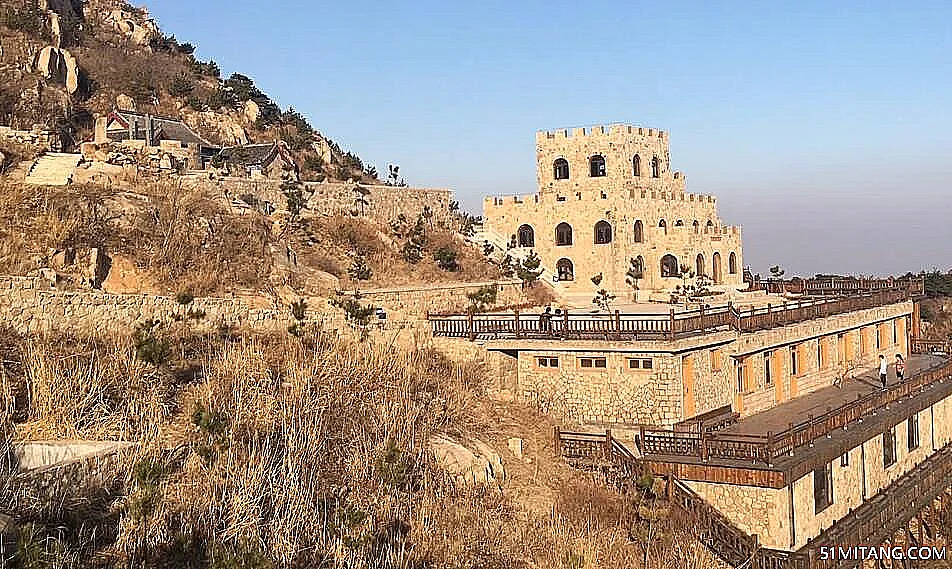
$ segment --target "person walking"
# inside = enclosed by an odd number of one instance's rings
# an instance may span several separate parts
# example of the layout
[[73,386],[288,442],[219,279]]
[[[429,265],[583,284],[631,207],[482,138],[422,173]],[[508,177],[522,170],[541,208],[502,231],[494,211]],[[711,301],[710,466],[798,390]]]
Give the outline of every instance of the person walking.
[[551,307],[547,306],[544,311],[539,318],[539,327],[542,334],[547,334],[551,333],[551,319],[552,321]]
[[886,391],[887,385],[887,373],[888,365],[884,355],[880,353],[879,360],[880,363],[879,368],[880,377],[882,385],[882,390]]
[[895,363],[895,372],[897,378],[900,382],[904,380],[904,367],[905,369],[904,359],[902,355],[897,353]]

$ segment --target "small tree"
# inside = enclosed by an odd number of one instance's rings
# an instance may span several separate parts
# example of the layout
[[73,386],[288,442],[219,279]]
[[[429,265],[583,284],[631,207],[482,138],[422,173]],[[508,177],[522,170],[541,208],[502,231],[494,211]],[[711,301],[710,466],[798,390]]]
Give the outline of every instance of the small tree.
[[171,349],[169,343],[157,335],[158,329],[161,324],[158,320],[149,319],[139,324],[133,333],[133,341],[136,351],[136,356],[144,362],[152,365],[158,367],[166,363],[171,355]]
[[434,254],[434,258],[437,262],[439,268],[447,271],[454,272],[459,269],[458,259],[458,255],[457,251],[450,247],[440,247]]
[[352,264],[347,273],[356,281],[368,281],[372,276],[372,270],[368,264],[365,256],[360,254],[356,255]]
[[468,313],[473,314],[485,311],[497,302],[498,292],[498,286],[495,284],[480,287],[479,289],[466,295],[470,302]]
[[639,290],[638,281],[643,278],[643,265],[636,258],[631,258],[629,266],[626,272],[626,282],[633,290],[633,300],[637,300],[637,291]]
[[355,212],[359,212],[362,217],[365,213],[365,209],[369,204],[368,197],[370,193],[370,190],[364,187],[359,184],[355,184],[353,191],[355,195],[354,202]]
[[361,330],[361,340],[366,339],[367,333],[367,329],[372,317],[376,311],[376,307],[372,305],[363,306],[360,302],[361,296],[356,290],[352,296],[346,296],[342,291],[338,291],[336,297],[331,300],[332,305],[343,310],[345,316],[345,320],[357,328]]
[[541,260],[534,250],[531,250],[525,259],[520,263],[516,265],[515,271],[517,276],[522,282],[522,288],[525,289],[534,285],[538,280],[543,271],[539,268],[541,264]]
[[300,299],[290,304],[291,315],[296,321],[288,327],[288,332],[295,336],[299,336],[303,333],[305,324],[304,321],[306,318],[307,304],[304,299]]
[[388,167],[388,174],[386,184],[392,186],[398,186],[403,187],[408,186],[406,182],[399,174],[400,166],[391,163]]
[[405,259],[412,264],[419,262],[423,257],[423,253],[426,243],[426,238],[424,225],[422,216],[420,216],[411,230],[410,230],[408,239],[403,248],[403,254]]
[[601,289],[596,292],[596,295],[592,301],[594,305],[607,312],[611,312],[611,304],[616,298],[616,296],[610,293],[605,289]]
[[287,201],[287,209],[290,215],[289,223],[289,227],[295,226],[299,223],[301,215],[308,206],[308,202],[313,192],[307,191],[304,185],[299,182],[288,180],[281,184],[281,190]]
[[772,279],[777,280],[781,280],[785,273],[785,271],[778,265],[769,268],[770,273]]
[[507,254],[504,258],[500,265],[500,271],[501,275],[507,278],[512,278],[517,273],[518,264],[514,262],[511,256]]

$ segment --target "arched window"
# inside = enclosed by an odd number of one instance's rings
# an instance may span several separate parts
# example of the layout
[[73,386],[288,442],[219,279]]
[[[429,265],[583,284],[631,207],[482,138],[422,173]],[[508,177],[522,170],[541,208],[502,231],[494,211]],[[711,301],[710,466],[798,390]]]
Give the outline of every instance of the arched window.
[[590,158],[590,177],[602,177],[606,176],[606,165],[604,157],[600,155],[595,155]]
[[678,219],[675,224],[676,227],[683,227],[684,225],[684,224],[683,220],[679,219]]
[[722,282],[721,265],[721,257],[719,253],[715,252],[712,258],[712,278],[715,284],[719,284]]
[[555,241],[557,246],[569,246],[573,244],[573,232],[572,227],[567,223],[563,222],[558,224],[556,228]]
[[574,267],[572,261],[566,258],[560,258],[556,264],[556,271],[560,282],[561,281],[574,281]]
[[534,231],[532,227],[528,225],[521,225],[518,229],[517,233],[518,241],[518,247],[534,247]]
[[667,225],[665,220],[661,219],[659,222],[658,227],[662,230],[663,234],[665,234],[666,236],[667,230]]
[[661,165],[659,157],[653,157],[651,164],[652,172],[652,178],[660,178]]
[[696,258],[696,269],[695,271],[696,275],[701,276],[706,274],[705,267],[705,262],[703,254],[698,254]]
[[554,178],[557,180],[569,179],[569,165],[566,159],[562,158],[557,158],[554,163]]
[[634,224],[634,242],[639,243],[644,242],[644,233],[643,224],[641,220],[637,220]]
[[644,272],[644,261],[643,257],[639,255],[634,259],[633,268],[634,272],[638,275],[642,275],[638,278],[643,278]]
[[698,221],[699,220],[694,220],[693,223],[693,228],[695,233],[699,233],[700,231],[700,225]]
[[612,239],[612,226],[607,222],[603,220],[596,223],[595,228],[595,238],[594,240],[595,244],[604,244],[611,243]]
[[706,227],[709,229],[714,227],[714,224],[712,220],[708,220],[706,224]]
[[636,178],[641,176],[641,162],[640,155],[636,154],[633,159],[633,174]]
[[737,263],[736,254],[732,251],[729,256],[729,259],[728,263],[729,265],[728,269],[730,274],[737,274]]
[[670,254],[666,254],[661,258],[660,267],[662,277],[675,277],[679,276],[679,267],[677,258]]

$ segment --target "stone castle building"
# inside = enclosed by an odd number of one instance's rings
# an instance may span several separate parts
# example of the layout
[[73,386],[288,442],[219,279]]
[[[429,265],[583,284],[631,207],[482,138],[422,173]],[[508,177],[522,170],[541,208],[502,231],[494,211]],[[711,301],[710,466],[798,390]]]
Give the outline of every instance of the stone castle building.
[[685,176],[671,168],[668,135],[663,130],[616,124],[536,133],[538,193],[524,196],[489,197],[484,200],[484,227],[515,249],[536,251],[559,292],[590,292],[590,278],[603,275],[600,286],[621,295],[633,291],[625,276],[632,267],[641,277],[637,283],[639,290],[670,290],[682,283],[682,266],[693,274],[708,276],[715,285],[736,286],[743,284],[741,227],[725,225],[718,216],[716,197],[685,192]]

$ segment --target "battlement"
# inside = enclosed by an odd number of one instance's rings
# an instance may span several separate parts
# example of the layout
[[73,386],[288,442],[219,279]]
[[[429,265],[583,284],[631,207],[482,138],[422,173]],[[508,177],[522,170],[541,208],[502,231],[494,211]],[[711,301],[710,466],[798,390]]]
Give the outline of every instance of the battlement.
[[[514,205],[547,203],[552,201],[559,202],[575,202],[584,199],[589,201],[608,198],[604,192],[585,190],[583,191],[570,191],[563,193],[541,193],[484,197],[484,207],[489,206],[496,207],[506,205]],[[717,198],[711,195],[649,190],[630,190],[629,199],[640,199],[645,201],[690,203],[705,204],[711,207],[716,207]]]
[[661,129],[649,128],[618,123],[606,125],[594,125],[559,129],[548,131],[537,131],[537,142],[553,139],[588,137],[603,137],[617,135],[637,135],[651,138],[666,139],[668,134]]

